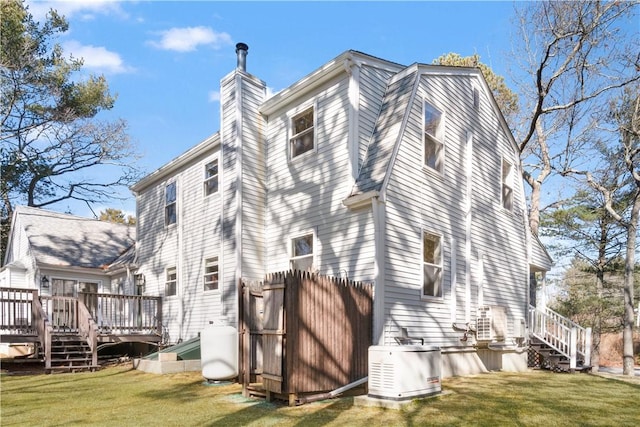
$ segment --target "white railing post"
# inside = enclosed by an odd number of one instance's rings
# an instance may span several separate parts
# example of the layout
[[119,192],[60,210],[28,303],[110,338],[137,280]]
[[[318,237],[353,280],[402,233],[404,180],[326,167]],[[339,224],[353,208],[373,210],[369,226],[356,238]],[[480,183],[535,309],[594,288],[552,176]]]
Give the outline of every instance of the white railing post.
[[587,329],[586,327],[585,339],[584,360],[584,365],[587,366],[591,366],[591,359],[592,337],[592,328],[588,327]]
[[577,364],[577,329],[575,326],[571,328],[569,340],[570,340],[569,356],[570,360],[570,371],[573,372],[575,371]]

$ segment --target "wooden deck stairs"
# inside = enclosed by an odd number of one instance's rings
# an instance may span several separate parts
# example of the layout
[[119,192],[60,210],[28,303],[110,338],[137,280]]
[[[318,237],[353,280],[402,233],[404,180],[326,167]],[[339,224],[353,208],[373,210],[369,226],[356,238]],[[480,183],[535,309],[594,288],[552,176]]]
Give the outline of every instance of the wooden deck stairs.
[[47,373],[62,372],[69,372],[92,371],[99,369],[98,365],[93,363],[93,352],[86,339],[76,333],[53,333],[51,339],[51,366],[46,369]]
[[0,343],[32,343],[36,349],[36,355],[42,359],[46,373],[92,371],[98,369],[98,347],[127,342],[159,343],[162,339],[162,303],[160,297],[132,295],[81,293],[76,297],[54,296],[44,296],[34,289],[27,289],[0,287]]
[[591,328],[584,328],[550,309],[546,308],[542,309],[530,306],[529,313],[530,336],[529,343],[529,348],[538,355],[539,367],[559,372],[577,372],[590,370],[591,338]]

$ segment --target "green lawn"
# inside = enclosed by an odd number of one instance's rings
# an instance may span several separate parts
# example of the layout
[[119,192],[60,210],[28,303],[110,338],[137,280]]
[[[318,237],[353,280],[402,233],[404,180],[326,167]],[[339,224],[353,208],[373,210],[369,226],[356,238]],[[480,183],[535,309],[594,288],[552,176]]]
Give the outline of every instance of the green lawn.
[[347,397],[292,407],[242,397],[240,385],[213,386],[205,385],[199,372],[159,376],[144,373],[122,366],[109,368],[93,373],[17,376],[1,374],[1,402],[0,425],[5,426],[103,425],[114,426],[227,426],[240,425],[263,426],[303,426],[324,425],[347,426],[481,425],[491,426],[508,425],[573,426],[577,425],[640,426],[640,384],[585,374],[557,374],[536,371],[523,374],[495,373],[444,380],[443,387],[448,393],[432,399],[416,400],[401,410],[357,407],[353,405],[353,398]]

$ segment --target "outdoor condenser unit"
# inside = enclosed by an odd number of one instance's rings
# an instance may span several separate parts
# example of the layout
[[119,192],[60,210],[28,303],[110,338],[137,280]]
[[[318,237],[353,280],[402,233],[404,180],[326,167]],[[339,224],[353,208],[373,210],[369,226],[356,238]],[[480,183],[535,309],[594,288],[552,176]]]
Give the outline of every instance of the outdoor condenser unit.
[[369,361],[368,395],[372,397],[393,400],[402,400],[439,393],[441,389],[441,353],[438,347],[402,345],[398,346],[371,346],[368,353]]
[[499,306],[492,306],[487,305],[478,307],[476,322],[476,337],[478,341],[504,341],[507,334],[507,319],[505,307]]

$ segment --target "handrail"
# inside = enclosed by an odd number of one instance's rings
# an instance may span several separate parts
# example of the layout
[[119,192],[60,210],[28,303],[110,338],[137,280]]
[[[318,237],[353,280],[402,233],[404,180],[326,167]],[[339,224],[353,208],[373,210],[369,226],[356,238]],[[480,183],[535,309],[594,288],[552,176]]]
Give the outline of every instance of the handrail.
[[591,328],[585,328],[554,311],[548,308],[542,309],[531,306],[529,308],[529,322],[531,334],[570,359],[570,369],[575,369],[577,364],[577,355],[583,355],[585,365],[590,365],[591,361]]
[[37,296],[37,291],[33,291],[32,309],[33,323],[35,326],[41,345],[43,348],[45,353],[44,357],[45,361],[45,369],[51,369],[51,344],[52,340],[51,338],[53,329],[50,323],[46,312],[42,305],[40,300]]
[[77,301],[78,330],[82,337],[87,341],[92,353],[92,366],[97,366],[98,361],[97,354],[98,329],[96,324],[89,311],[82,301]]

